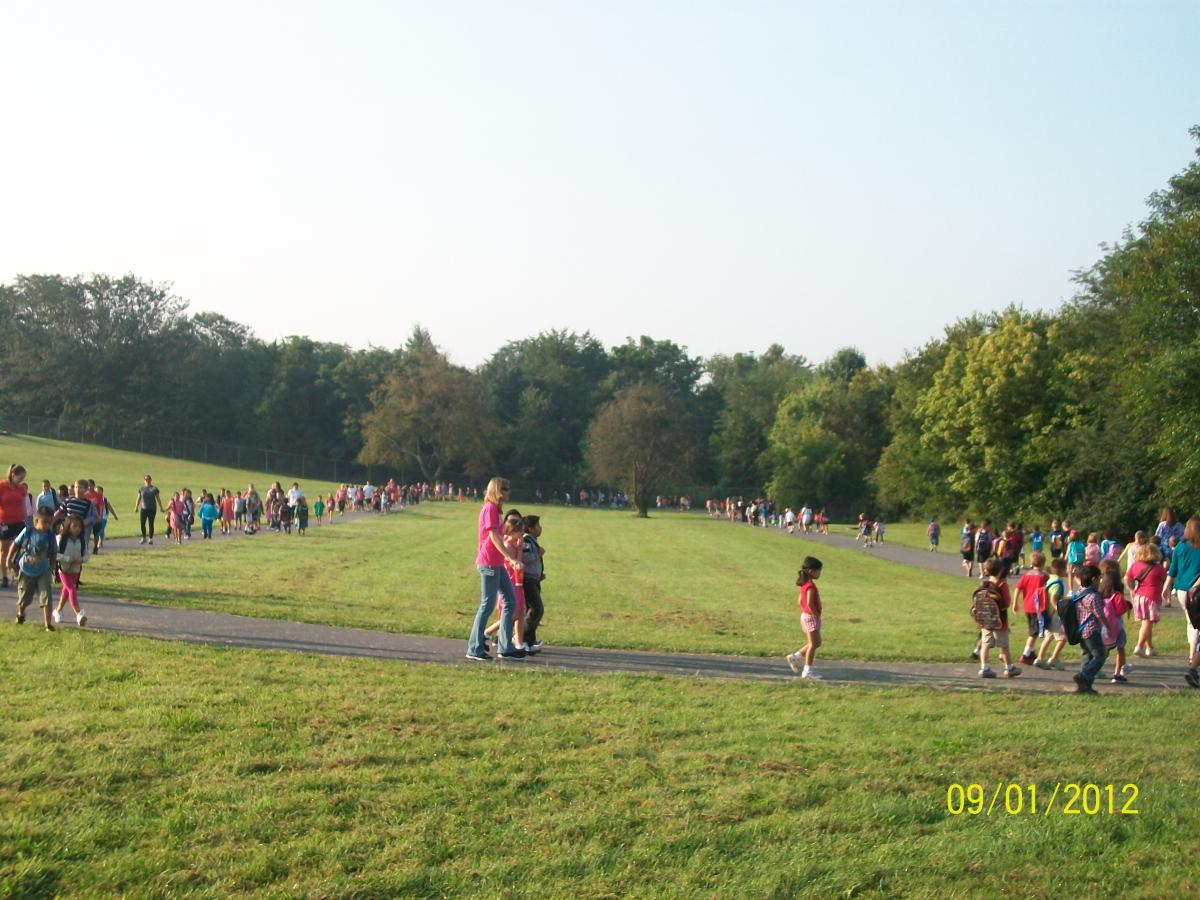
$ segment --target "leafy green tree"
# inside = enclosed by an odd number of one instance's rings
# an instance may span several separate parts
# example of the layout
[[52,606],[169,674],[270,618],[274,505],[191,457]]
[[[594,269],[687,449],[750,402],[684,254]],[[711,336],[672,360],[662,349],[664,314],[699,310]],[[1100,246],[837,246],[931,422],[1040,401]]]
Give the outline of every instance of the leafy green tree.
[[968,340],[964,348],[950,348],[942,367],[916,405],[916,413],[923,421],[922,444],[945,462],[948,484],[971,512],[1034,512],[1057,508],[1060,499],[1047,489],[1050,472],[1066,458],[1061,438],[1068,423],[1064,379],[1052,339],[1050,316],[1013,309],[1003,314],[992,329]]
[[611,349],[611,373],[605,386],[611,394],[635,384],[657,384],[679,397],[686,397],[694,393],[704,369],[702,359],[688,355],[686,348],[668,340],[656,340],[644,335],[636,342],[631,338]]
[[565,331],[551,331],[507,344],[498,350],[479,370],[489,397],[499,429],[494,450],[500,469],[525,482],[546,485],[570,485],[579,477],[582,466],[582,439],[597,408],[608,396],[603,385],[612,367],[603,345],[591,335]]
[[848,383],[841,380],[853,370],[847,367],[827,368],[788,395],[780,404],[764,458],[770,468],[769,493],[778,503],[795,504],[806,502],[828,507],[832,514],[846,515],[871,505],[871,488],[866,476],[876,466],[887,439],[886,409],[891,389],[888,369],[854,368]]
[[810,366],[803,356],[789,356],[781,345],[773,344],[761,355],[738,353],[731,356],[717,355],[706,360],[706,368],[711,377],[711,386],[719,397],[720,407],[714,418],[710,442],[718,483],[726,489],[762,488],[769,476],[763,457],[779,406],[784,397],[811,376]]
[[682,401],[662,384],[638,384],[622,389],[601,408],[588,428],[585,439],[586,457],[590,472],[602,483],[624,488],[635,504],[639,517],[646,517],[654,496],[688,477],[693,446],[685,421],[686,410]]
[[493,462],[490,447],[496,430],[479,375],[451,364],[442,352],[425,348],[404,353],[403,364],[387,376],[362,422],[363,446],[358,459],[363,463],[397,466],[402,477],[410,478],[418,473],[424,479],[433,483],[446,475],[462,473],[480,478],[491,470]]

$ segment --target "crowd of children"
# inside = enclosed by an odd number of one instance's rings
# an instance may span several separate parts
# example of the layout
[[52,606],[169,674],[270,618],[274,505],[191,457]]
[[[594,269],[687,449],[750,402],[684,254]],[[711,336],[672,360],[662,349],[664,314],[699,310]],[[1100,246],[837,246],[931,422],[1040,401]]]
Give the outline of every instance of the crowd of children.
[[[88,619],[79,602],[79,588],[84,565],[104,547],[107,523],[120,518],[101,485],[86,479],[54,488],[50,480],[42,481],[40,493],[29,490],[26,467],[13,463],[0,483],[0,587],[8,589],[11,575],[17,590],[17,623],[24,623],[27,608],[36,600],[43,612],[43,626],[51,632],[69,603],[81,627]],[[304,537],[311,523],[333,522],[334,512],[386,512],[428,500],[460,500],[473,492],[446,483],[401,485],[393,479],[380,487],[370,484],[343,484],[327,494],[318,494],[311,504],[296,481],[286,491],[278,480],[261,496],[253,483],[242,491],[179,488],[166,501],[149,474],[137,491],[133,513],[139,517],[140,545],[153,545],[158,513],[165,514],[167,540],[179,544],[190,539],[198,523],[202,540],[212,540],[214,535],[255,534],[263,528]],[[56,582],[62,588],[56,608],[52,605],[51,592]],[[540,591],[534,604],[540,609]]]
[[[1193,517],[1184,526],[1168,506],[1152,536],[1139,530],[1127,544],[1115,538],[1111,531],[1086,533],[1071,526],[1070,520],[1054,521],[1044,534],[1038,525],[1027,535],[1022,524],[1011,522],[994,530],[986,518],[977,527],[969,519],[962,528],[960,550],[968,577],[979,564],[981,584],[973,593],[971,613],[981,632],[971,656],[981,662],[980,677],[995,677],[988,664],[988,650],[997,647],[1009,678],[1021,672],[1008,656],[1009,609],[1026,614],[1027,638],[1020,662],[1044,669],[1063,670],[1060,657],[1067,643],[1081,647],[1081,666],[1073,678],[1078,693],[1096,693],[1094,684],[1111,654],[1113,661],[1111,684],[1126,684],[1134,666],[1128,659],[1126,621],[1131,615],[1138,628],[1131,655],[1146,658],[1155,656],[1154,631],[1162,607],[1176,601],[1186,608],[1189,658],[1185,679],[1191,687],[1200,688],[1200,646],[1196,625],[1200,620],[1200,518]],[[1015,597],[1010,598],[1007,578],[1017,576]],[[1024,567],[1027,539],[1030,567]]]

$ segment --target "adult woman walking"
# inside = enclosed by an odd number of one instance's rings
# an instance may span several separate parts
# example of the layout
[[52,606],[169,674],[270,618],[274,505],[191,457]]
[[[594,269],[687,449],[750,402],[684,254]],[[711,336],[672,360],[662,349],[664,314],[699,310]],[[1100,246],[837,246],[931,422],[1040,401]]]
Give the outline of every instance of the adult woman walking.
[[[25,483],[26,469],[18,464],[13,464],[9,467],[6,479],[0,483],[0,561],[6,560],[10,546],[26,526],[28,499],[28,488]],[[9,584],[7,568],[0,564],[0,569],[3,569],[2,587],[7,588]]]
[[[1164,605],[1170,600],[1173,591],[1181,606],[1185,606],[1186,593],[1200,577],[1200,517],[1193,516],[1187,521],[1182,540],[1171,555],[1169,569],[1162,593]],[[1188,684],[1195,688],[1200,688],[1200,676],[1197,671],[1200,666],[1200,654],[1197,650],[1198,631],[1185,614],[1189,656],[1188,671],[1185,676]]]
[[156,514],[160,510],[165,511],[159,489],[153,484],[151,475],[145,475],[143,486],[139,488],[134,511],[140,513],[141,544],[153,544]]
[[476,564],[481,580],[481,601],[472,626],[466,657],[478,661],[491,659],[485,648],[484,630],[494,609],[498,592],[503,594],[504,602],[501,614],[498,646],[500,658],[523,659],[526,654],[524,649],[513,649],[512,644],[516,596],[505,566],[506,556],[516,569],[524,568],[520,558],[504,544],[502,532],[503,502],[509,497],[510,487],[507,479],[496,477],[489,482],[478,520],[478,548]]

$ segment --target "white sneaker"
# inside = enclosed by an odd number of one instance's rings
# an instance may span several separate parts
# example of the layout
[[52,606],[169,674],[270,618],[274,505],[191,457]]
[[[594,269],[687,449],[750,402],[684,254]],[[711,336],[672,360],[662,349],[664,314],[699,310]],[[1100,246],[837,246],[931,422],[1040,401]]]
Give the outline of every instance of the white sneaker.
[[1120,674],[1127,677],[1133,669],[1133,665],[1131,663],[1127,663],[1120,668]]
[[81,609],[77,615],[77,623],[80,628],[86,626],[88,618],[85,612]]
[[152,546],[154,542],[152,538],[148,540],[148,544]]
[[785,658],[793,672],[798,674],[801,669],[797,666],[798,661],[795,654],[787,654]]
[[809,680],[822,680],[822,676],[811,669],[807,669],[801,673],[801,678]]
[[57,609],[52,612],[52,621],[56,624],[61,624],[61,614]]
[[141,545],[145,545],[147,539],[144,537],[142,537],[139,542]]

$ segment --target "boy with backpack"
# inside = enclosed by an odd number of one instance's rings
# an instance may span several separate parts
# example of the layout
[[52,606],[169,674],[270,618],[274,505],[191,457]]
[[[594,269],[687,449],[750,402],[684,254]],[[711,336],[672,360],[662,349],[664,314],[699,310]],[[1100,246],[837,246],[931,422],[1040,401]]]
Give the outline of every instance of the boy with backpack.
[[987,577],[984,570],[986,562],[990,559],[993,537],[989,530],[989,520],[984,519],[975,535],[974,543],[975,551],[975,559],[980,567],[980,579],[983,580]]
[[[1044,586],[1046,598],[1046,625],[1044,638],[1034,663],[1037,668],[1063,670],[1064,666],[1058,659],[1067,642],[1067,637],[1061,618],[1056,614],[1061,602],[1067,593],[1064,577],[1067,571],[1065,560],[1060,557],[1052,560],[1049,567],[1050,575]],[[1052,641],[1055,645],[1049,660],[1043,659]]]
[[1025,664],[1032,665],[1036,660],[1034,649],[1037,639],[1045,633],[1048,625],[1047,616],[1048,605],[1045,589],[1048,579],[1043,570],[1045,563],[1045,556],[1039,551],[1034,551],[1031,556],[1032,569],[1020,577],[1016,587],[1016,600],[1021,603],[1027,622],[1027,641],[1020,660]]
[[1103,601],[1095,585],[1101,574],[1096,566],[1085,564],[1078,569],[1079,590],[1061,602],[1059,610],[1068,642],[1080,645],[1082,656],[1081,669],[1073,678],[1076,684],[1076,693],[1096,694],[1093,685],[1096,676],[1102,668],[1108,653],[1102,631]]
[[983,678],[995,678],[996,674],[989,668],[988,657],[991,647],[997,647],[1004,666],[1005,677],[1011,678],[1020,675],[1021,669],[1012,664],[1009,653],[1008,609],[1011,604],[1008,586],[1004,579],[1004,563],[999,559],[989,559],[985,567],[985,579],[972,595],[971,615],[980,629],[979,654],[981,665],[979,675]]

